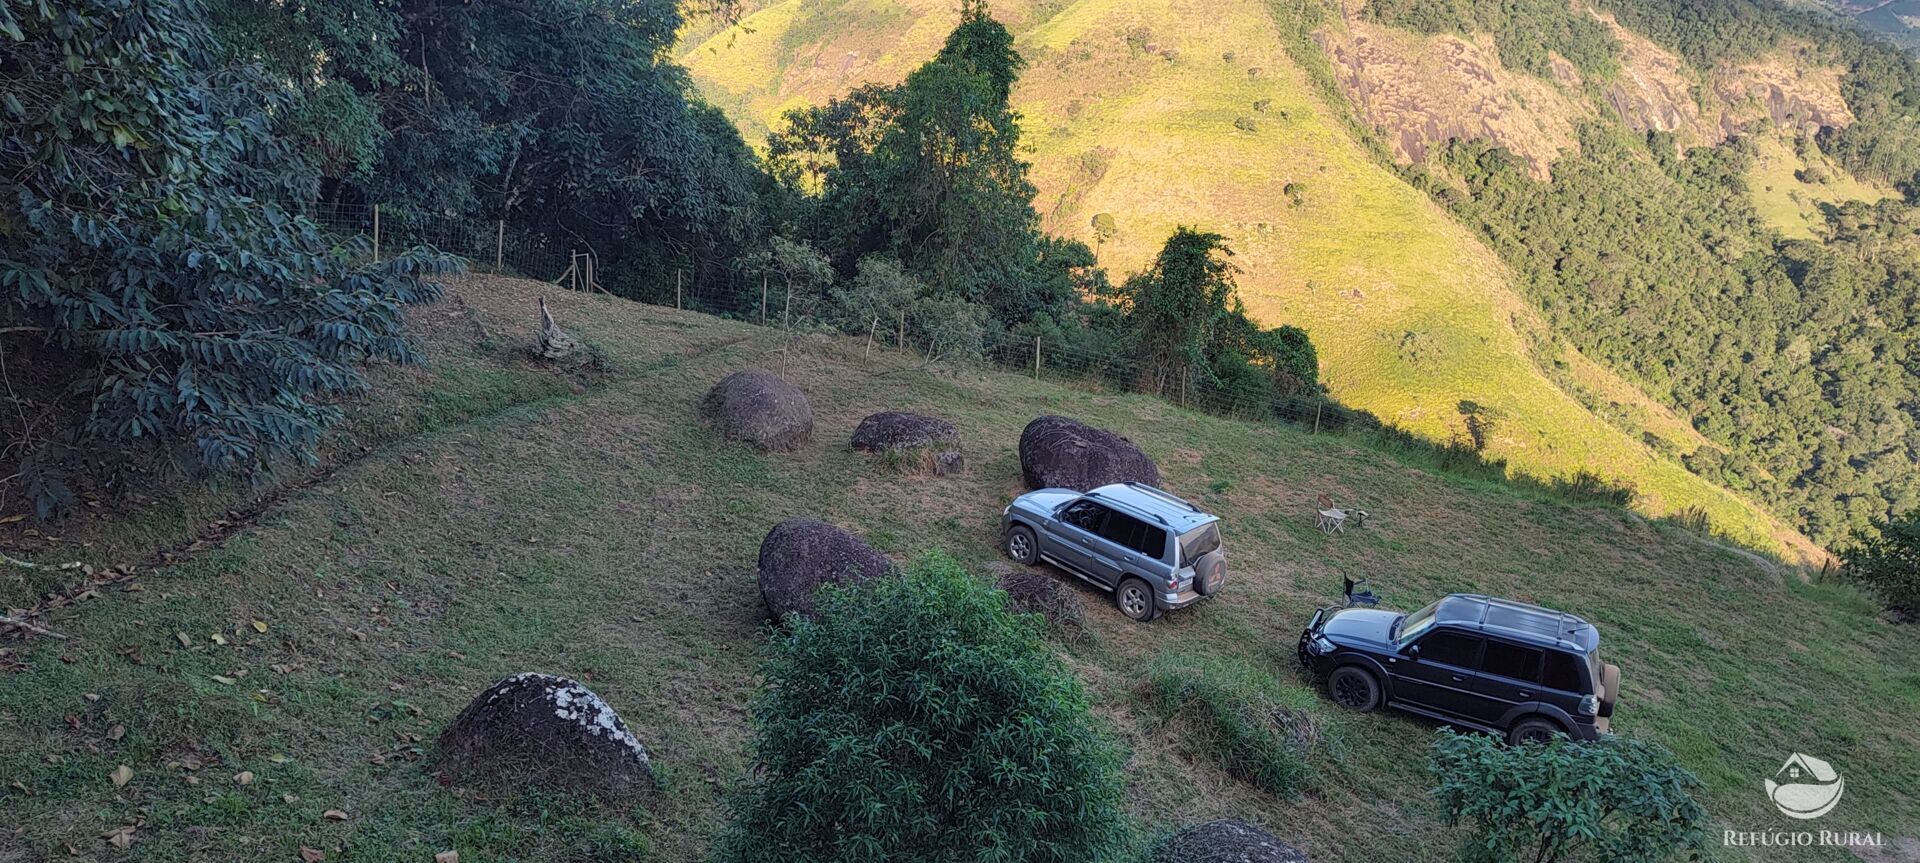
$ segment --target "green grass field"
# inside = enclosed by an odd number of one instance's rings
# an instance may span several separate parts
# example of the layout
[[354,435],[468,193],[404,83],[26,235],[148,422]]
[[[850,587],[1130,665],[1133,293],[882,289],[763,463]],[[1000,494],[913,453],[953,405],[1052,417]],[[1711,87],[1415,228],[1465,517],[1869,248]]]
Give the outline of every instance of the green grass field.
[[1798,174],[1811,166],[1796,153],[1791,145],[1773,136],[1761,136],[1756,139],[1758,151],[1747,181],[1748,188],[1756,209],[1766,224],[1792,239],[1814,239],[1825,234],[1827,222],[1819,207],[1852,201],[1873,202],[1883,198],[1897,196],[1897,192],[1861,181],[1816,154],[1820,182],[1806,182]]
[[[1920,837],[1920,642],[1853,590],[1801,578],[1620,509],[1572,506],[1439,475],[1339,437],[1192,414],[1151,398],[1105,394],[1009,374],[924,371],[909,357],[830,337],[803,337],[600,297],[550,296],[556,315],[610,355],[609,373],[566,377],[524,360],[538,285],[472,277],[415,317],[429,333],[430,367],[389,371],[330,456],[340,469],[290,491],[256,517],[221,527],[242,491],[211,492],[58,524],[37,540],[9,527],[40,562],[81,559],[103,569],[175,548],[171,561],[38,620],[66,636],[0,645],[0,860],[294,861],[305,846],[333,861],[423,861],[451,849],[464,861],[700,860],[725,818],[725,793],[743,777],[747,712],[764,622],[752,572],[760,538],[779,518],[813,515],[849,527],[897,558],[939,548],[976,567],[996,560],[997,515],[1020,487],[1015,441],[1033,415],[1059,411],[1127,433],[1161,464],[1169,486],[1225,516],[1232,580],[1218,599],[1147,625],[1131,624],[1087,588],[1087,632],[1057,645],[1126,747],[1130,807],[1146,840],[1183,825],[1232,814],[1261,823],[1321,861],[1447,861],[1453,839],[1427,801],[1424,765],[1434,727],[1400,715],[1340,715],[1301,682],[1289,658],[1299,625],[1350,576],[1370,576],[1389,604],[1414,605],[1451,590],[1491,591],[1578,611],[1600,626],[1608,659],[1626,669],[1616,731],[1664,742],[1701,778],[1715,829],[1798,829],[1769,805],[1760,786],[1794,750],[1829,759],[1846,775],[1846,800],[1817,826]],[[434,737],[470,697],[498,678],[530,669],[577,677],[607,697],[655,754],[665,785],[646,800],[615,805],[500,787],[442,786],[432,771]],[[1229,776],[1149,695],[1151,674],[1197,657],[1254,676],[1262,697],[1307,712],[1324,733],[1306,758],[1307,791],[1282,799]],[[719,440],[694,418],[701,394],[723,374],[754,365],[786,374],[812,397],[817,441],[793,455],[767,456]],[[934,412],[959,426],[971,468],[945,479],[900,478],[845,446],[858,419],[883,408]],[[1329,538],[1313,530],[1313,497],[1321,492],[1375,513],[1368,528]],[[66,585],[73,574],[0,570],[0,606],[23,606]],[[1708,859],[1846,860],[1838,851],[1772,855],[1711,847]],[[188,543],[205,528],[231,533],[222,543]]]
[[[1120,233],[1100,248],[1101,262],[1117,275],[1143,268],[1178,224],[1197,225],[1229,236],[1243,298],[1258,320],[1305,327],[1319,349],[1325,379],[1339,400],[1441,441],[1464,432],[1460,403],[1470,401],[1505,417],[1488,449],[1527,473],[1559,477],[1584,469],[1637,488],[1642,511],[1659,515],[1700,506],[1720,533],[1790,559],[1817,557],[1813,545],[1768,512],[1691,474],[1562,390],[1540,368],[1559,362],[1571,378],[1688,452],[1704,443],[1685,420],[1566,346],[1535,357],[1530,346],[1546,325],[1510,284],[1507,271],[1476,236],[1372,156],[1286,48],[1298,36],[1280,23],[1283,4],[1249,0],[1076,1],[995,3],[1028,63],[1016,95],[1047,229],[1093,243],[1092,215],[1113,213]],[[688,48],[682,56],[705,92],[753,137],[793,106],[823,102],[866,81],[896,81],[933,54],[955,18],[944,0],[786,0],[747,17],[740,26]]]

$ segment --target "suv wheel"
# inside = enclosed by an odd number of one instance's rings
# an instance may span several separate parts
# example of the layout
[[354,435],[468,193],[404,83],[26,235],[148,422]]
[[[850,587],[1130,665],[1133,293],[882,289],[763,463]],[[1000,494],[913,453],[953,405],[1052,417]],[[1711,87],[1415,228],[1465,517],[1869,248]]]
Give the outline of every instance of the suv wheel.
[[1116,605],[1123,614],[1133,620],[1142,622],[1152,620],[1156,615],[1157,609],[1151,587],[1143,580],[1136,577],[1128,577],[1122,581],[1114,594]]
[[1032,530],[1024,526],[1016,525],[1008,530],[1005,539],[1005,551],[1015,562],[1025,565],[1033,565],[1037,560],[1037,540]]
[[1548,719],[1535,717],[1527,719],[1515,724],[1509,731],[1507,740],[1510,745],[1542,744],[1549,743],[1556,734],[1562,734],[1566,732],[1558,723]]
[[1374,675],[1364,669],[1349,665],[1338,668],[1328,678],[1327,687],[1330,698],[1341,707],[1357,712],[1369,712],[1377,707],[1381,700],[1380,685]]

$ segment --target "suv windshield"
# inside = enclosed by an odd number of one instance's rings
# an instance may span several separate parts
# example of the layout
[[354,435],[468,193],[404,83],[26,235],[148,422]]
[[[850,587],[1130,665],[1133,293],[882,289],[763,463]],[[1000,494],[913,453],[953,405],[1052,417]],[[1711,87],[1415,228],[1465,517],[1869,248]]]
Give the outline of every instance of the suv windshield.
[[1397,624],[1397,631],[1391,636],[1399,643],[1404,644],[1417,637],[1434,623],[1436,609],[1440,603],[1437,601],[1405,617]]
[[1180,559],[1183,564],[1189,564],[1221,547],[1221,541],[1216,521],[1195,529],[1180,536],[1179,541],[1181,553]]

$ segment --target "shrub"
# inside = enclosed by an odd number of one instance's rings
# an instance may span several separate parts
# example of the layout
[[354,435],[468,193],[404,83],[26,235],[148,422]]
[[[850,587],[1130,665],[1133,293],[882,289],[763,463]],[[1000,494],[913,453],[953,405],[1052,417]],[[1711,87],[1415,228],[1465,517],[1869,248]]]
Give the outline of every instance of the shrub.
[[721,841],[719,859],[726,861],[926,861],[1093,861],[1113,859],[1126,840],[1118,749],[1094,728],[1087,696],[1042,642],[1038,618],[1008,612],[1004,595],[972,577],[949,558],[929,554],[900,577],[822,591],[819,619],[794,621],[775,641],[764,671],[768,686],[754,706],[753,780],[737,804],[737,817]]
[[366,265],[322,235],[296,208],[312,198],[312,169],[279,133],[280,98],[254,68],[221,68],[203,11],[188,0],[155,0],[143,3],[0,4],[0,95],[0,168],[7,190],[0,206],[0,332],[22,353],[49,415],[72,420],[46,437],[24,427],[22,468],[43,515],[75,502],[74,479],[108,480],[130,472],[251,473],[313,452],[340,396],[363,388],[360,361],[409,359],[400,306],[437,293],[421,276],[450,269],[453,263],[435,254],[407,254],[381,265]]
[[1291,699],[1271,675],[1243,660],[1169,653],[1156,659],[1147,672],[1144,695],[1164,723],[1175,723],[1188,755],[1211,761],[1230,775],[1278,796],[1292,796],[1317,783],[1309,756],[1322,737],[1318,723],[1309,711],[1312,700],[1307,690],[1297,690]]
[[1890,521],[1873,521],[1873,533],[1856,533],[1856,544],[1842,553],[1847,565],[1843,571],[1844,577],[1878,594],[1889,608],[1910,616],[1920,615],[1920,507]]
[[1678,850],[1700,847],[1706,813],[1691,795],[1699,781],[1675,762],[1670,752],[1652,743],[1614,736],[1583,744],[1560,736],[1547,745],[1507,746],[1491,736],[1445,731],[1432,747],[1431,769],[1440,785],[1433,791],[1451,826],[1465,825],[1473,832],[1465,847],[1469,860],[1550,862],[1574,857],[1616,863],[1666,860]]

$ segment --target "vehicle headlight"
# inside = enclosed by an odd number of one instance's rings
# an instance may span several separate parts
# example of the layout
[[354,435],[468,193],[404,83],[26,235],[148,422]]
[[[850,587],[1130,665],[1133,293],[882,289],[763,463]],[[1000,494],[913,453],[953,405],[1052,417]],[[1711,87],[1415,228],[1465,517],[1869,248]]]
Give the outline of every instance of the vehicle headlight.
[[1008,506],[1003,507],[1003,517],[1010,514],[1011,508],[1011,504],[1006,505]]
[[1316,655],[1325,655],[1335,651],[1335,645],[1328,639],[1323,636],[1315,635],[1308,643],[1308,649],[1311,654]]
[[1590,694],[1582,697],[1579,704],[1579,708],[1582,713],[1591,716],[1598,716],[1600,703],[1596,695]]

